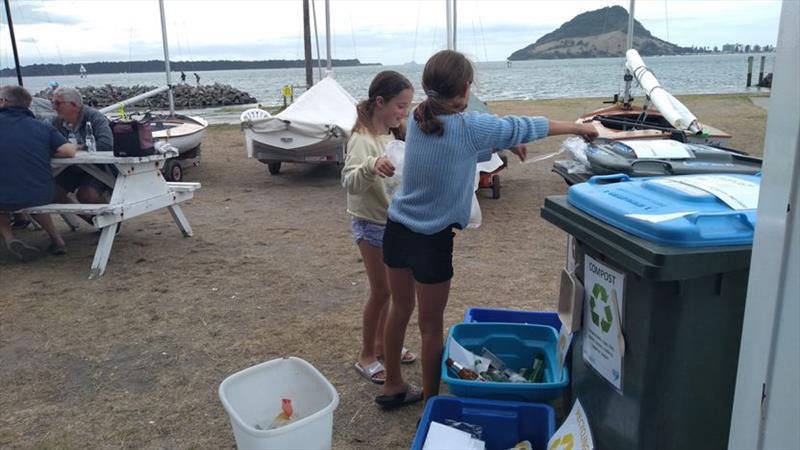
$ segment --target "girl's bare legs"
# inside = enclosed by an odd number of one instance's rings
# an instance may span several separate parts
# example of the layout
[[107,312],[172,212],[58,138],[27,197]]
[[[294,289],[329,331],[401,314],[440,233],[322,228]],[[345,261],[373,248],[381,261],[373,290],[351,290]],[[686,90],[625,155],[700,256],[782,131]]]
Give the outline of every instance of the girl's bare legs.
[[400,364],[401,354],[407,326],[414,309],[414,280],[410,269],[401,269],[387,268],[389,283],[391,290],[391,300],[384,333],[384,347],[385,353],[384,366],[386,370],[386,380],[381,390],[381,395],[394,395],[406,391],[405,382],[402,377]]
[[419,325],[422,343],[421,354],[422,371],[424,398],[425,401],[438,394],[439,390],[441,373],[441,360],[443,348],[443,313],[448,300],[450,285],[450,280],[441,283],[429,284],[415,283],[419,307]]
[[[383,331],[382,316],[389,303],[390,293],[385,267],[383,261],[383,253],[382,249],[371,245],[362,240],[358,245],[366,270],[370,288],[370,292],[368,300],[364,307],[362,322],[362,348],[359,360],[362,367],[366,367],[376,361],[375,344],[376,340],[381,339]],[[377,379],[383,378],[378,374]]]
[[[391,302],[387,301],[382,309],[378,318],[378,322],[376,331],[375,335],[374,348],[373,346],[375,355],[382,357],[384,354],[384,336],[386,319],[388,315],[389,306]],[[386,276],[388,287],[388,272]]]

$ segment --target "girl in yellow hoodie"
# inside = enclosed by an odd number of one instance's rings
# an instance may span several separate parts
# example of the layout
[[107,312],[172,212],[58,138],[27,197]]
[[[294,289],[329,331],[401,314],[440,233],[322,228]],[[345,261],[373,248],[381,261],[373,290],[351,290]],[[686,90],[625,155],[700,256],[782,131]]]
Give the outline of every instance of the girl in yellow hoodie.
[[[383,261],[383,236],[390,199],[383,180],[393,176],[395,168],[384,154],[387,144],[393,140],[404,140],[404,125],[413,96],[413,87],[407,78],[395,71],[384,71],[377,74],[370,85],[367,98],[357,105],[358,117],[347,146],[347,154],[342,174],[342,185],[347,189],[347,213],[351,216],[352,232],[365,266],[370,288],[369,298],[364,308],[362,323],[362,349],[358,360],[354,366],[357,372],[374,383],[383,385],[385,378],[385,370],[379,359],[382,355],[384,322],[388,312],[390,293],[386,271]],[[410,363],[417,359],[415,355],[404,348],[401,354],[401,362]]]

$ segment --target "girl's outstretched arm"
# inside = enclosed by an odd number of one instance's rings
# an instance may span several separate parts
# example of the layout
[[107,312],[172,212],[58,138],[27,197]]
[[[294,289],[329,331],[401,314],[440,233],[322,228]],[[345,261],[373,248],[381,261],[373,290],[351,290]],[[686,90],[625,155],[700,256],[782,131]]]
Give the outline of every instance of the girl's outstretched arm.
[[565,121],[549,120],[549,136],[571,134],[580,136],[589,141],[590,141],[598,137],[598,133],[592,124],[581,124]]

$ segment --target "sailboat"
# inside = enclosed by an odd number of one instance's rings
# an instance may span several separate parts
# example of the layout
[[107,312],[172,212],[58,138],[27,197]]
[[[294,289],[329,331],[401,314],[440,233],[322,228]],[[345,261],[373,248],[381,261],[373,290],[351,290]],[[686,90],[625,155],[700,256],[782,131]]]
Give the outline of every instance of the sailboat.
[[343,163],[345,156],[345,145],[357,118],[356,101],[332,76],[330,41],[330,23],[329,1],[325,1],[327,53],[327,74],[321,81],[311,87],[286,109],[273,116],[266,111],[258,108],[244,111],[240,118],[245,137],[247,156],[258,160],[267,165],[270,173],[277,176],[283,162],[310,163]]
[[[633,47],[634,27],[634,12],[635,0],[630,0],[628,20],[625,84],[624,94],[621,100],[615,94],[612,106],[596,110],[580,116],[575,122],[582,123],[591,123],[598,131],[599,137],[613,140],[632,139],[665,139],[674,138],[687,142],[723,146],[727,144],[732,135],[723,131],[698,122],[697,118],[678,100],[666,91],[647,67],[638,53]],[[634,105],[631,93],[631,85],[634,80],[645,90],[646,102],[641,106]]]
[[146,114],[145,119],[150,122],[154,140],[167,142],[178,149],[179,155],[168,160],[161,171],[168,181],[182,181],[184,168],[199,165],[201,142],[209,123],[201,117],[181,115],[175,112],[167,35],[163,0],[159,0],[161,24],[166,76],[166,86],[160,87],[134,97],[100,109],[102,113],[106,114],[127,106],[167,91],[169,106],[169,115],[162,115]]
[[87,70],[83,64],[81,64],[79,70],[80,78],[85,78],[87,73]]

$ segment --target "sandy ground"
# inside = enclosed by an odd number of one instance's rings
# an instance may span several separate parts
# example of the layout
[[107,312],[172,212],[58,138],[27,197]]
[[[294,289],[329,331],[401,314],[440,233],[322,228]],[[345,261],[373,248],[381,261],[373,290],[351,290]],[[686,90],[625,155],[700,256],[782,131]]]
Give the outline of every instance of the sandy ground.
[[[95,282],[86,279],[98,234],[89,228],[65,233],[70,254],[21,265],[0,253],[0,448],[80,449],[84,448],[233,448],[234,442],[228,418],[216,394],[220,382],[232,372],[287,354],[307,359],[333,383],[342,398],[334,422],[334,448],[408,448],[422,405],[390,413],[380,411],[371,401],[378,388],[357,376],[352,368],[359,346],[361,308],[368,292],[364,270],[350,236],[343,189],[339,187],[339,167],[285,165],[280,176],[270,176],[263,164],[245,158],[242,133],[234,126],[211,127],[205,140],[202,166],[187,171],[187,181],[200,181],[204,186],[184,208],[196,235],[184,240],[166,212],[149,215],[125,223],[115,242],[106,275]],[[459,323],[467,306],[486,306],[550,311],[555,307],[558,273],[563,263],[565,234],[538,217],[545,196],[566,193],[566,184],[550,171],[551,161],[522,165],[515,161],[502,175],[502,199],[492,201],[487,190],[479,192],[484,220],[482,228],[458,234],[455,253],[455,275],[445,325]],[[767,113],[742,95],[684,97],[698,117],[735,135],[731,146],[761,155]],[[567,120],[600,106],[598,99],[492,103],[495,113],[541,114]],[[556,150],[563,139],[550,138],[529,147],[534,155]],[[407,347],[419,350],[419,334],[414,320],[409,329]],[[44,247],[45,235],[30,230],[20,236]],[[403,368],[409,380],[419,382],[419,363]]]

